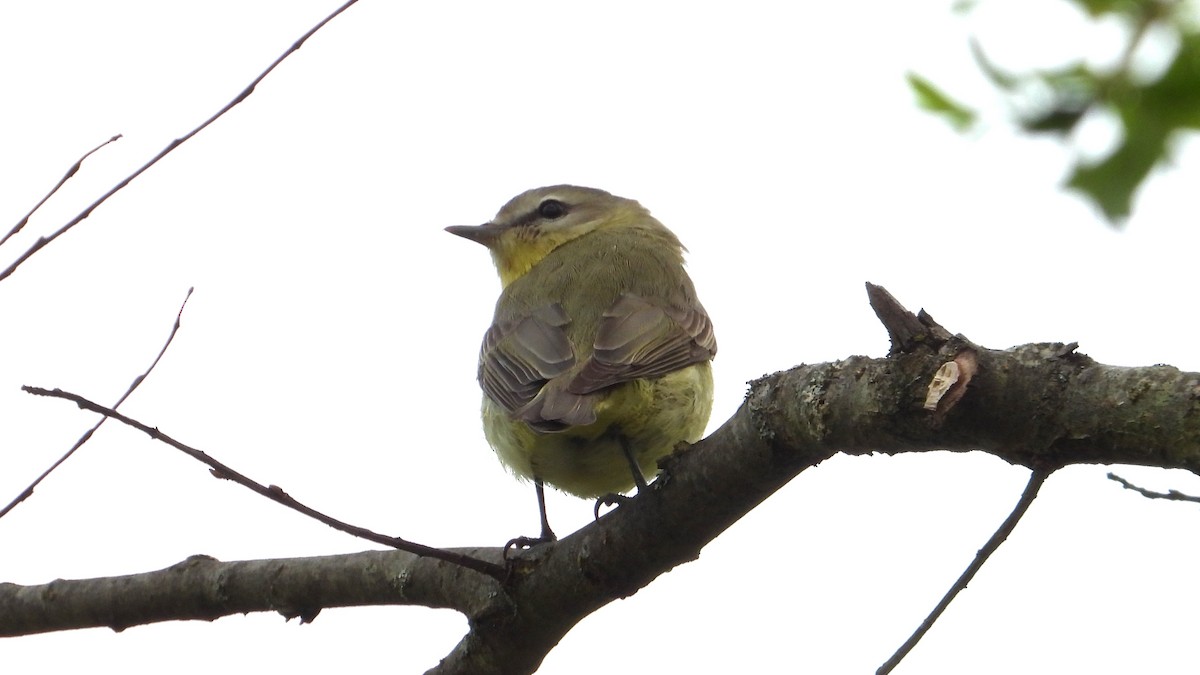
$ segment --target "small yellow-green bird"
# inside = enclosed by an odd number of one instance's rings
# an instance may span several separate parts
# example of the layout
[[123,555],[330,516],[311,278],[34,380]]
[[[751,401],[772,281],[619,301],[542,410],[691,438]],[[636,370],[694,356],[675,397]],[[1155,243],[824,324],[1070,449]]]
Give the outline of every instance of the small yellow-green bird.
[[606,496],[645,486],[645,476],[658,473],[657,461],[681,442],[695,442],[703,433],[711,411],[713,385],[710,362],[717,350],[713,327],[684,268],[683,247],[678,238],[637,202],[596,189],[564,185],[532,189],[510,200],[490,222],[477,226],[453,226],[445,229],[489,248],[503,285],[492,322],[483,339],[477,375],[483,391],[482,417],[485,435],[501,461],[518,477],[534,481],[541,518],[541,537],[515,539],[519,546],[555,539],[545,514],[544,483],[583,498]]

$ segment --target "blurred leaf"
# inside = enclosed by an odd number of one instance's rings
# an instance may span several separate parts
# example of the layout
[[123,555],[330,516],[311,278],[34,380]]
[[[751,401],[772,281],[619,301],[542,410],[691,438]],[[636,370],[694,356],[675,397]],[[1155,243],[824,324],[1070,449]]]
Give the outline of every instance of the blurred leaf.
[[1074,2],[1090,15],[1094,17],[1100,16],[1104,14],[1123,10],[1125,6],[1135,4],[1126,0],[1074,0]]
[[954,128],[961,133],[969,130],[976,120],[976,113],[972,110],[948,97],[930,82],[919,75],[909,72],[906,78],[916,97],[918,106],[944,119]]
[[969,44],[972,56],[983,73],[994,85],[1003,90],[1010,91],[1016,87],[1020,82],[1019,78],[1003,71],[998,68],[987,58],[977,40],[971,38]]
[[1170,0],[1072,0],[1092,17],[1098,17],[1107,14],[1120,14],[1136,18],[1159,15],[1166,7],[1174,3]]
[[1110,223],[1119,224],[1130,214],[1133,195],[1149,173],[1166,152],[1166,136],[1151,127],[1131,130],[1127,129],[1126,138],[1112,154],[1098,163],[1086,165],[1077,165],[1066,186],[1081,191],[1100,208]]
[[1052,133],[1063,135],[1070,133],[1088,110],[1084,109],[1054,109],[1047,112],[1038,117],[1028,118],[1021,121],[1024,130],[1035,133]]
[[1164,75],[1156,82],[1140,87],[1127,84],[1110,88],[1109,102],[1118,112],[1124,128],[1125,138],[1117,149],[1106,159],[1091,165],[1077,166],[1067,185],[1084,193],[1098,205],[1110,221],[1116,222],[1128,216],[1133,195],[1155,166],[1167,156],[1169,139],[1182,129],[1200,129],[1200,34],[1184,35],[1174,61]]
[[1022,114],[1020,122],[1025,130],[1031,132],[1049,132],[1064,135],[1072,131],[1085,114],[1096,102],[1100,85],[1097,76],[1081,63],[1061,70],[1038,73],[1033,79],[1049,91],[1051,101],[1047,105],[1043,104],[1038,110]]
[[1200,33],[1191,33],[1183,36],[1177,53],[1169,68],[1159,80],[1140,89],[1137,93],[1139,107],[1147,114],[1173,128],[1185,128],[1200,129]]
[[[1023,130],[1028,133],[1052,133],[1065,137],[1077,129],[1090,110],[1105,107],[1118,115],[1123,135],[1115,150],[1102,160],[1075,164],[1065,186],[1083,193],[1114,224],[1128,217],[1135,193],[1157,165],[1167,159],[1172,137],[1186,130],[1200,130],[1200,19],[1195,0],[1068,0],[1092,18],[1116,19],[1130,32],[1115,71],[1093,72],[1083,61],[1060,70],[1015,73],[1003,70],[990,60],[976,40],[970,40],[971,54],[983,74],[1009,101]],[[1142,41],[1178,40],[1178,48],[1161,77],[1147,84],[1135,74],[1131,65]],[[923,107],[950,117],[960,106],[914,74],[908,78]],[[960,0],[956,8],[970,9],[973,0]]]
[[1059,70],[1038,72],[1038,78],[1065,96],[1079,100],[1092,100],[1100,84],[1100,78],[1081,61]]

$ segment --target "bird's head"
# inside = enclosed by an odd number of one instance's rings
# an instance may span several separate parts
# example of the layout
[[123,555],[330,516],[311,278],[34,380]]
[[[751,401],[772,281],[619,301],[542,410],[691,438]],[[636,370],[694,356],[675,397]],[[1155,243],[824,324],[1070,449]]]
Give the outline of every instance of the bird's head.
[[448,231],[486,246],[491,253],[504,287],[518,279],[559,246],[599,229],[633,227],[643,224],[658,224],[637,201],[618,197],[598,189],[563,185],[528,190],[506,203],[490,222],[478,226],[459,225],[447,227]]

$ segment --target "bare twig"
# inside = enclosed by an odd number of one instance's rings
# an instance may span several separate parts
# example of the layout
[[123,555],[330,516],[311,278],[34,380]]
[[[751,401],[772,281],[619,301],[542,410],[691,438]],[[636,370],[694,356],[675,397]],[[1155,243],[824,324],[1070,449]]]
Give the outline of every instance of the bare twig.
[[303,45],[305,41],[338,15],[357,2],[357,0],[349,0],[314,26],[296,41],[233,99],[212,116],[183,136],[174,140],[150,160],[125,178],[52,234],[40,238],[7,268],[0,272],[0,281],[6,279],[22,264],[40,250],[84,220],[99,206],[168,154],[193,137],[227,112],[247,98],[254,90],[280,63]]
[[84,160],[105,146],[120,139],[123,135],[117,134],[86,153],[81,157],[68,169],[66,173],[54,187],[0,240],[0,246],[22,230],[34,213],[70,179],[78,172]]
[[[0,518],[4,517],[19,504],[31,496],[38,485],[78,450],[81,446],[85,444],[108,418],[103,416],[94,426],[83,434],[70,449],[47,469],[28,486],[22,492],[0,511]],[[181,304],[169,336],[152,363],[143,373],[136,377],[126,391],[111,408],[116,409],[131,395],[157,365],[172,342],[181,325],[181,315],[194,289],[189,287],[184,300]]]
[[908,310],[891,294],[884,287],[867,282],[866,287],[870,305],[888,332],[891,343],[890,355],[912,352],[918,345],[923,344],[935,350],[951,338],[951,334],[922,309],[919,314],[914,314]]
[[1054,469],[1040,467],[1033,470],[1021,497],[1013,510],[984,546],[977,553],[975,558],[917,629],[899,649],[876,671],[877,675],[885,675],[891,672],[928,631],[961,590],[965,589],[970,582],[988,559],[1008,537],[1034,500],[1042,485]]
[[155,428],[128,417],[114,410],[95,403],[81,396],[57,389],[51,390],[26,385],[21,388],[30,394],[58,398],[74,402],[81,408],[106,416],[146,433],[152,438],[168,445],[209,466],[214,477],[232,481],[276,502],[310,517],[333,528],[363,539],[415,554],[442,560],[503,580],[506,575],[505,569],[501,566],[457,553],[419,544],[397,537],[386,536],[342,521],[315,510],[290,496],[279,486],[261,484],[213,458],[204,452],[181,443]]
[[1121,477],[1111,472],[1106,475],[1111,480],[1116,481],[1126,489],[1132,490],[1148,498],[1192,502],[1200,502],[1200,496],[1189,495],[1172,489],[1165,493],[1157,492],[1146,489],[1133,484]]

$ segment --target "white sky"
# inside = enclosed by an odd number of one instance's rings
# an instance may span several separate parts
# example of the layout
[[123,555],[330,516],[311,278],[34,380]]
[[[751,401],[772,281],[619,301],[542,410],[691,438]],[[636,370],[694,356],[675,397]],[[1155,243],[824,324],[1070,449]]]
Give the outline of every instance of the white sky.
[[[157,353],[189,285],[197,287],[169,356],[122,410],[334,516],[431,545],[496,545],[537,528],[532,489],[511,479],[490,454],[479,429],[475,358],[499,286],[484,250],[441,231],[446,224],[483,222],[520,190],[565,181],[640,199],[690,247],[690,268],[720,337],[713,429],[736,410],[749,379],[798,364],[887,351],[886,335],[867,306],[862,281],[885,284],[901,301],[988,347],[1071,339],[1102,363],[1200,368],[1194,341],[1197,144],[1181,144],[1174,168],[1154,175],[1124,232],[1111,231],[1081,199],[1057,189],[1071,153],[1052,141],[1020,138],[968,57],[967,36],[976,33],[999,63],[1047,65],[1081,51],[1101,63],[1115,46],[1113,26],[1083,32],[1055,2],[990,3],[966,21],[943,3],[776,3],[568,6],[562,3],[402,3],[362,0],[290,58],[249,98],[0,284],[0,500],[6,502],[94,422],[71,405],[20,394],[20,384],[60,387],[112,402]],[[703,551],[701,558],[583,621],[547,659],[541,672],[872,672],[912,631],[1016,502],[1027,473],[986,455],[836,458],[805,473]],[[217,110],[336,2],[9,2],[0,25],[0,230],[17,221],[83,152],[117,132],[126,138],[98,153],[0,258],[4,265],[38,235],[52,231],[168,143]],[[1107,467],[1077,467],[1055,474],[1018,530],[897,673],[1174,672],[1196,668],[1200,509],[1145,500],[1104,479]],[[169,448],[111,423],[29,501],[0,522],[0,580],[24,584],[155,570],[202,552],[224,560],[330,554],[371,548],[225,482]],[[417,608],[329,609],[308,627],[267,614],[137,628],[118,634],[100,629],[0,641],[5,670],[48,673],[118,662],[126,672],[357,668],[420,673],[449,651],[466,628],[460,615]],[[903,75],[916,70],[984,109],[986,131],[963,139],[913,106]],[[592,504],[554,493],[549,514],[560,535],[586,524]],[[1155,488],[1200,492],[1200,481],[1183,473],[1121,467],[1119,473]]]

